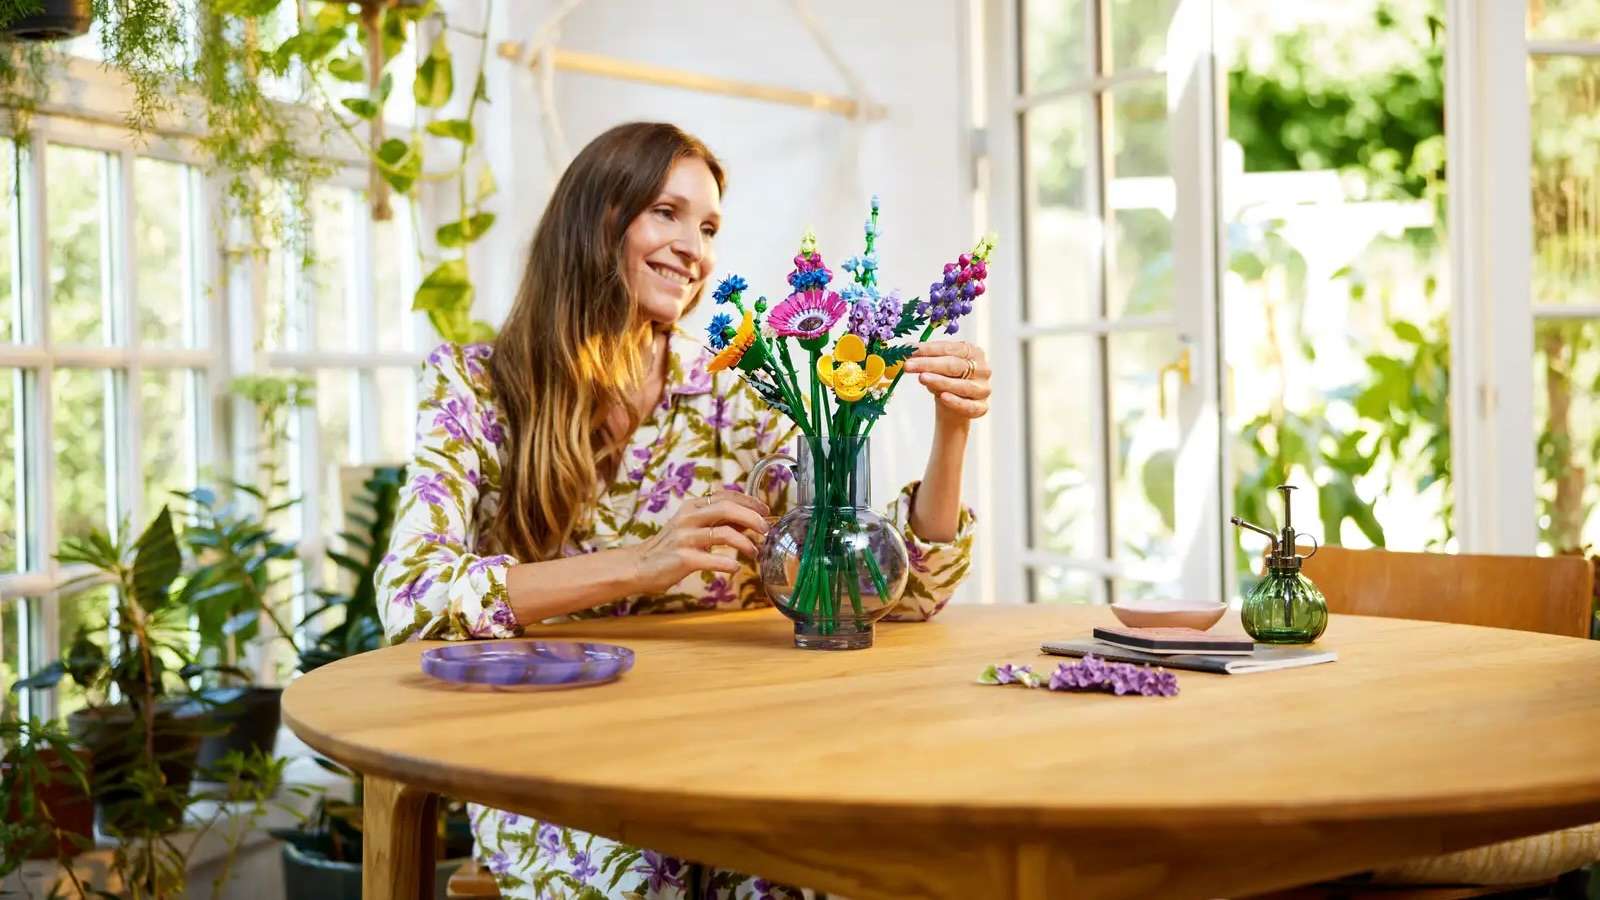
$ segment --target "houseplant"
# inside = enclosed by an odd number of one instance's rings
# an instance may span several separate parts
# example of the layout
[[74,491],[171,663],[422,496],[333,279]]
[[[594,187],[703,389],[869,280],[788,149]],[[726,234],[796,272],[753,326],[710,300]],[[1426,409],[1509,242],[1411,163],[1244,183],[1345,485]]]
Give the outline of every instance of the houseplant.
[[[88,751],[72,742],[70,736],[56,725],[34,719],[20,720],[8,716],[0,720],[0,796],[5,797],[0,812],[0,883],[29,859],[55,859],[63,863],[93,844],[93,809],[88,780]],[[80,896],[86,892],[69,866],[61,866]]]
[[[64,541],[57,558],[63,565],[84,564],[96,571],[75,585],[82,590],[109,580],[114,587],[114,607],[96,627],[80,630],[64,657],[14,685],[14,689],[52,687],[67,675],[88,691],[89,705],[68,717],[72,736],[89,748],[93,761],[91,785],[101,829],[121,838],[113,864],[134,897],[180,893],[184,879],[184,853],[164,835],[180,827],[191,800],[189,788],[199,738],[205,727],[202,706],[188,697],[186,679],[200,670],[187,659],[187,609],[173,588],[183,564],[169,510],[163,509],[137,539],[129,542],[125,532],[114,539],[102,532]],[[116,651],[110,655],[91,635],[110,633]]]

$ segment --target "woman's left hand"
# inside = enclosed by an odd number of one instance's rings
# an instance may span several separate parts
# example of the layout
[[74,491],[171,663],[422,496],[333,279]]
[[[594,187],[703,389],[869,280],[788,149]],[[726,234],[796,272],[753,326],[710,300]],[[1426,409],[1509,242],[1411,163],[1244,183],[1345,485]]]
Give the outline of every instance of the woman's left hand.
[[991,372],[984,350],[969,342],[940,340],[923,343],[905,363],[905,372],[917,375],[920,382],[934,395],[939,418],[953,417],[960,420],[975,419],[987,414],[991,389]]

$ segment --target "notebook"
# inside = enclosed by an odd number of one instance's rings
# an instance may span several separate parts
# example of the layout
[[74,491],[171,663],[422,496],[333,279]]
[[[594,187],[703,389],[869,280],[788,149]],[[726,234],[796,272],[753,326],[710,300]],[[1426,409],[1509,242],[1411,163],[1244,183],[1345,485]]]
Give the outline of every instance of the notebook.
[[1159,654],[1147,653],[1090,640],[1043,642],[1041,650],[1050,654],[1079,657],[1091,654],[1106,660],[1222,674],[1243,674],[1313,665],[1337,661],[1337,655],[1334,651],[1302,646],[1259,646],[1250,655]]
[[1096,640],[1127,649],[1159,654],[1198,653],[1209,655],[1248,655],[1256,649],[1253,640],[1244,634],[1220,634],[1179,627],[1137,628],[1107,626],[1094,628],[1093,636]]

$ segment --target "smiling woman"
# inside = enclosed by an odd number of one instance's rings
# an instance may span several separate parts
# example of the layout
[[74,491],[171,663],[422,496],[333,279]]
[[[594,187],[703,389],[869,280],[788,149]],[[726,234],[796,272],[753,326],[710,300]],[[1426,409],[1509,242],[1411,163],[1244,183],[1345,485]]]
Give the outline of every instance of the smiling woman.
[[[416,456],[400,498],[388,554],[377,572],[378,603],[390,640],[511,637],[528,625],[581,618],[755,607],[768,604],[753,564],[758,542],[787,503],[781,482],[756,485],[755,496],[729,487],[745,484],[759,459],[793,445],[795,429],[676,324],[699,302],[714,268],[723,178],[720,163],[700,141],[668,124],[637,123],[608,130],[580,152],[559,182],[539,223],[514,307],[494,345],[441,345],[423,367]],[[590,896],[801,896],[737,873],[710,869],[544,821],[478,807],[472,814],[479,851],[506,896],[531,897],[555,890]],[[945,605],[969,565],[972,515],[958,506],[961,451],[971,413],[941,413],[944,440],[924,482],[909,484],[889,506],[887,519],[900,531],[915,563],[893,618],[926,619]],[[726,336],[724,352],[755,339],[748,314],[741,332]],[[913,499],[929,525],[913,526]]]

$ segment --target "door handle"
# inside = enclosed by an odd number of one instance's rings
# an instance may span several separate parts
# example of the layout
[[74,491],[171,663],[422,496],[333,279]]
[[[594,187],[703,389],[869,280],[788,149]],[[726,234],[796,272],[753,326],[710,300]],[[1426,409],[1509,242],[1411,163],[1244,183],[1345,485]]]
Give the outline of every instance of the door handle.
[[1188,346],[1184,346],[1175,360],[1158,370],[1158,406],[1159,414],[1162,418],[1166,418],[1168,405],[1166,384],[1168,373],[1177,373],[1181,386],[1189,386],[1193,384],[1191,361],[1191,351]]

